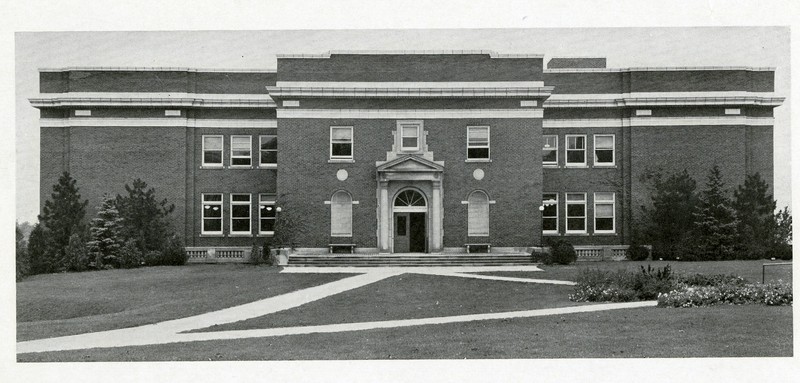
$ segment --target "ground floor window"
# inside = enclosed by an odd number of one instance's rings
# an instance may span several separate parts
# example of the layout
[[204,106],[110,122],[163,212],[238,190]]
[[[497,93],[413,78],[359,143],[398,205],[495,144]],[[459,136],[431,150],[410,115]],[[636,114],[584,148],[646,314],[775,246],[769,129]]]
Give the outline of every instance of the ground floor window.
[[594,206],[595,224],[594,231],[597,233],[615,233],[615,195],[611,192],[599,192],[594,194]]
[[202,221],[201,234],[222,234],[222,215],[223,211],[222,194],[202,194]]
[[473,191],[468,198],[468,236],[489,236],[489,199],[487,194],[482,191]]
[[349,193],[342,191],[337,191],[331,198],[331,236],[338,237],[348,237],[352,236],[352,198]]
[[558,193],[544,193],[542,199],[542,204],[543,208],[542,213],[542,229],[544,233],[558,233]]
[[586,233],[586,193],[566,193],[566,216],[567,224],[566,233]]
[[265,194],[259,194],[259,234],[265,235],[274,234],[274,231],[276,219],[276,209],[274,196]]
[[231,194],[230,200],[231,204],[231,234],[251,234],[251,198],[250,194]]

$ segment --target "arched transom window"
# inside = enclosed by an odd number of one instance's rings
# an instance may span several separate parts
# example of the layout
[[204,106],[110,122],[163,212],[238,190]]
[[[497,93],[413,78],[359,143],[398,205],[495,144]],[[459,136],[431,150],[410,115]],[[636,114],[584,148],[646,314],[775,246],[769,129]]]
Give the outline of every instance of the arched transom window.
[[406,190],[400,193],[399,193],[394,202],[394,206],[398,207],[427,206],[424,197],[418,192],[414,190]]

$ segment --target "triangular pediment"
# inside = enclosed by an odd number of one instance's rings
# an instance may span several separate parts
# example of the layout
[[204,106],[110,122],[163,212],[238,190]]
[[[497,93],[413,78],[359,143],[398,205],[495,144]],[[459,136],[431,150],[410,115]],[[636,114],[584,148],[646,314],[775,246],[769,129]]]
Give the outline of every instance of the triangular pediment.
[[411,155],[403,155],[391,161],[385,162],[377,167],[377,172],[443,172],[443,166],[435,162],[431,161],[419,156]]

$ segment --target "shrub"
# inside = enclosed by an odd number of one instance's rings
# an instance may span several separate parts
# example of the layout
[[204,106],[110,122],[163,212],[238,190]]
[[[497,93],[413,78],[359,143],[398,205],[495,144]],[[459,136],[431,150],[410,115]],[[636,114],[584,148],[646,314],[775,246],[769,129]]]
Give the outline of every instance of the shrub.
[[705,306],[717,304],[754,304],[759,303],[769,305],[791,305],[793,300],[791,285],[780,281],[778,283],[762,284],[752,284],[735,282],[731,283],[721,283],[717,285],[711,285],[697,286],[682,284],[676,289],[658,296],[658,305],[664,307],[688,307]]
[[169,239],[163,252],[163,257],[160,265],[165,265],[178,266],[186,264],[188,257],[181,240],[177,235],[172,235]]
[[582,269],[578,274],[575,294],[570,295],[570,299],[574,301],[610,301],[617,302],[624,301],[656,299],[662,293],[668,292],[675,288],[676,284],[674,276],[669,265],[662,268],[642,267],[640,272],[625,270],[609,271],[594,269]]
[[650,251],[647,247],[637,244],[633,244],[627,249],[626,254],[629,260],[634,261],[642,261],[647,260],[650,256]]
[[83,271],[87,270],[91,261],[87,251],[86,244],[81,236],[77,233],[74,233],[70,236],[68,244],[64,252],[65,259],[61,262],[66,270],[71,271]]
[[551,251],[549,248],[543,248],[541,249],[534,249],[531,254],[532,260],[534,262],[541,263],[547,265],[553,264],[553,259]]
[[36,224],[31,232],[27,246],[27,256],[29,260],[29,271],[31,275],[47,272],[47,245],[44,228],[41,224]]
[[563,265],[567,265],[576,261],[577,257],[577,254],[573,246],[567,242],[559,239],[552,244],[550,252],[552,259],[552,263],[555,263]]
[[250,263],[256,265],[257,265],[265,263],[265,258],[267,255],[263,253],[262,254],[261,248],[258,244],[254,242],[251,248],[250,259]]
[[768,253],[768,257],[784,260],[792,260],[792,255],[793,247],[791,244],[783,243],[778,243],[773,246]]
[[272,250],[271,246],[269,242],[265,242],[263,245],[262,249],[262,253],[261,253],[264,260],[269,266],[273,266],[278,264],[279,263],[275,257],[276,256],[272,254]]
[[162,264],[163,254],[162,252],[156,250],[152,250],[144,253],[143,261],[144,265],[149,266],[153,266]]
[[21,281],[23,277],[29,274],[30,270],[30,261],[28,256],[27,245],[25,241],[23,233],[20,229],[20,225],[17,225],[16,230],[16,281]]
[[702,286],[716,286],[724,284],[729,284],[740,285],[748,283],[744,278],[731,274],[710,274],[712,275],[696,273],[694,274],[683,275],[679,277],[679,282],[687,285]]
[[135,240],[131,239],[126,241],[119,253],[118,267],[125,268],[136,268],[141,266],[144,261],[144,256],[138,246]]

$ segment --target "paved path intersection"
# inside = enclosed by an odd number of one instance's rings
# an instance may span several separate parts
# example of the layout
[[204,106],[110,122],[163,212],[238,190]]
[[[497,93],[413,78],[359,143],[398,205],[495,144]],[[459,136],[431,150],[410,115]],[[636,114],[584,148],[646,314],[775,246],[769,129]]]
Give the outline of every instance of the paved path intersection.
[[558,308],[413,319],[262,329],[190,333],[184,332],[254,318],[296,307],[343,292],[371,284],[396,275],[411,273],[527,283],[574,285],[575,282],[472,274],[472,273],[506,271],[542,271],[535,266],[463,266],[456,267],[296,267],[283,269],[283,273],[356,273],[357,275],[321,285],[229,308],[189,317],[136,327],[45,339],[32,340],[17,343],[17,353],[75,350],[80,349],[135,346],[184,342],[249,338],[318,333],[327,333],[462,322],[497,319],[518,318],[654,306],[656,301],[601,304]]

